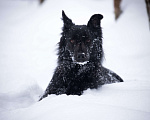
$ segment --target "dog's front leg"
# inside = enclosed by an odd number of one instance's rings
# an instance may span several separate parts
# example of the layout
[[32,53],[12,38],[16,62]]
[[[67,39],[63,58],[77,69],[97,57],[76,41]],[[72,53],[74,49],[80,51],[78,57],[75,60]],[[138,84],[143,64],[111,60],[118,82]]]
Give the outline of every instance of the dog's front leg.
[[104,84],[107,84],[119,82],[123,82],[123,79],[118,75],[114,72],[104,67],[101,67],[101,71],[103,76],[102,78],[104,78],[102,80]]
[[52,79],[46,89],[44,93],[40,99],[39,100],[39,101],[51,94],[56,94],[57,95],[61,94],[65,94],[66,90],[64,83],[63,77],[63,73],[58,69],[56,69]]

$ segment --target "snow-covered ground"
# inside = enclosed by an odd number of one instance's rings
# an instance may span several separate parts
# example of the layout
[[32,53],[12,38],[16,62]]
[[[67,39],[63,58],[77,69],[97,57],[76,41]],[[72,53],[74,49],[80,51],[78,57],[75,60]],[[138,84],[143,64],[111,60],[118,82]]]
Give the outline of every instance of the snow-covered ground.
[[[42,6],[40,6],[37,0],[0,0],[0,120],[150,120],[150,48],[149,50],[150,42],[150,34],[147,14],[144,0],[123,0],[122,5],[123,12],[118,21],[114,21],[113,6],[113,0],[46,0]],[[104,15],[104,19],[102,20],[103,34],[103,41],[105,56],[104,66],[105,66],[119,74],[124,79],[124,83],[120,83],[105,85],[97,90],[86,90],[82,96],[51,95],[39,102],[37,102],[38,96],[42,94],[51,79],[54,70],[57,64],[56,48],[60,38],[62,24],[61,17],[61,10],[65,10],[66,14],[77,24],[86,24],[91,16],[96,13],[100,13]]]

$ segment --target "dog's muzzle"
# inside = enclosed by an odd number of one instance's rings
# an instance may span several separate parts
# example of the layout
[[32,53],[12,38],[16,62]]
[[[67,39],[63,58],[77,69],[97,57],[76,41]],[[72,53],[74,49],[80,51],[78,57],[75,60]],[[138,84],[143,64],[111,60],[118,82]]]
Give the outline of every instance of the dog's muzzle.
[[89,55],[88,55],[84,53],[78,53],[73,57],[73,61],[79,64],[82,63],[80,64],[84,63],[87,63],[89,60]]
[[85,53],[78,53],[77,55],[77,59],[75,59],[79,62],[84,62],[86,58]]

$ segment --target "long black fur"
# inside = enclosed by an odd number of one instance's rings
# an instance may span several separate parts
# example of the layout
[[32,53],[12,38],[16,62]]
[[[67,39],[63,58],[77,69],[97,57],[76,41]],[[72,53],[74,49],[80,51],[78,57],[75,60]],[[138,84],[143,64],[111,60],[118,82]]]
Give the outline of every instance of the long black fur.
[[[61,39],[60,39],[58,51],[58,65],[50,82],[43,95],[40,99],[41,100],[46,97],[50,94],[54,94],[58,95],[60,94],[75,95],[80,95],[84,92],[83,91],[89,88],[94,89],[92,88],[97,88],[102,85],[107,84],[118,82],[123,82],[123,81],[117,74],[102,66],[103,56],[104,56],[102,44],[102,38],[101,19],[104,17],[100,14],[94,14],[89,20],[87,25],[75,25],[65,14],[63,10],[62,12],[62,19],[64,23],[64,25],[62,29],[63,30]],[[88,63],[84,64],[79,64],[86,61]],[[82,55],[81,57],[79,56]]]

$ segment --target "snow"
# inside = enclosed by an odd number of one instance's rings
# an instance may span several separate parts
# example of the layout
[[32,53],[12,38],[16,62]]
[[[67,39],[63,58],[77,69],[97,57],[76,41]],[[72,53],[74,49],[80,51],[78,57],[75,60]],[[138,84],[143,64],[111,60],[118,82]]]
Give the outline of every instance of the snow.
[[[147,14],[145,4],[143,0],[123,0],[121,5],[123,10],[123,12],[118,21],[114,21],[113,6],[113,0],[75,0],[77,1],[69,0],[53,1],[47,0],[40,6],[37,0],[0,0],[0,120],[48,120],[46,119],[55,120],[63,120],[61,119],[70,120],[110,120],[150,120],[150,70],[150,52],[149,48],[150,42],[150,34]],[[53,72],[57,64],[56,45],[59,42],[62,24],[61,17],[61,11],[64,10],[69,17],[77,24],[86,24],[91,16],[96,13],[103,14],[104,17],[101,24],[103,29],[103,44],[105,55],[104,66],[114,71],[122,77],[125,82],[105,85],[96,90],[86,90],[82,96],[70,95],[71,96],[63,95],[51,95],[39,102],[37,102],[39,97],[43,92],[47,86],[53,74]]]
[[87,61],[83,62],[76,62],[77,64],[84,65],[88,63],[90,61]]

